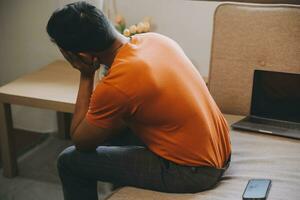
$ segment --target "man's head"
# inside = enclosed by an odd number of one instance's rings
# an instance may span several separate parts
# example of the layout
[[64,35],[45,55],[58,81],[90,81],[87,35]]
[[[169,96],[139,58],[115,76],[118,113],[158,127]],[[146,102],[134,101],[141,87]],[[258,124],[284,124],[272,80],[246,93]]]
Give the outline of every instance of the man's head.
[[56,43],[59,47],[67,51],[79,53],[80,52],[96,52],[103,51],[107,49],[113,44],[116,39],[116,34],[114,29],[108,20],[101,11],[92,5],[82,1],[70,4],[69,4],[60,9],[56,10],[52,15],[48,22],[47,27],[47,31],[52,41]]

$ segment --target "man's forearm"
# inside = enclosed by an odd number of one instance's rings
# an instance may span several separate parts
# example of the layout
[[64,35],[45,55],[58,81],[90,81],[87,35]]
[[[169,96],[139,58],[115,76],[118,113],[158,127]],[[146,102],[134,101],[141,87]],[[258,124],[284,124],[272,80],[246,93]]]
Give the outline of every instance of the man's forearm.
[[81,74],[80,78],[80,82],[79,89],[76,102],[75,109],[71,125],[70,133],[72,139],[72,136],[76,130],[77,127],[79,126],[83,119],[84,119],[89,107],[90,99],[91,96],[93,91],[94,79],[94,74],[90,75],[85,75]]

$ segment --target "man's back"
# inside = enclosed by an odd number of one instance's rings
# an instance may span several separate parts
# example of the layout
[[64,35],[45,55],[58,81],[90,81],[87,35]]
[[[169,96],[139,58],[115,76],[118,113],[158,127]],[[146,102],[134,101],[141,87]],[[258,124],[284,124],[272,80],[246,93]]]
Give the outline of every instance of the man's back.
[[[65,6],[56,10],[49,19],[47,26],[47,31],[52,41],[56,43],[63,55],[74,68],[80,71],[80,77],[79,88],[70,130],[70,134],[74,145],[65,149],[58,157],[57,163],[58,171],[63,188],[65,200],[98,199],[97,181],[110,182],[117,185],[130,186],[164,192],[181,193],[195,193],[213,188],[220,180],[230,163],[230,144],[228,127],[221,113],[210,95],[204,82],[195,68],[177,44],[167,37],[154,33],[140,34],[133,36],[131,40],[116,31],[107,18],[100,10],[84,1],[79,1]],[[110,67],[108,73],[94,89],[94,76],[101,63]],[[131,134],[120,136],[124,129],[124,122],[147,145],[145,146],[136,141],[130,140],[126,141],[128,136],[132,138]],[[120,143],[114,144],[115,138]],[[105,141],[112,145],[104,145]]]
[[[176,163],[191,166],[212,166],[221,168],[231,152],[228,127],[222,115],[208,91],[205,83],[198,72],[179,46],[169,38],[155,33],[149,33],[133,36],[130,42],[120,49],[106,77],[99,83],[92,96],[90,110],[86,117],[90,123],[105,128],[109,126],[115,126],[123,120],[138,135],[151,151],[166,159]],[[106,107],[110,112],[102,111]]]

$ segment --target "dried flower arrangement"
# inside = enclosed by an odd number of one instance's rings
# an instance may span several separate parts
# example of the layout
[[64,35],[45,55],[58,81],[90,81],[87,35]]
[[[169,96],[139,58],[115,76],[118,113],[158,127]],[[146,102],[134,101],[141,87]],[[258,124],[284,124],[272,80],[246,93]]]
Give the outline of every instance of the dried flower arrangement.
[[142,22],[136,23],[138,24],[134,24],[128,27],[126,25],[125,19],[121,15],[117,15],[115,19],[115,26],[117,30],[125,36],[128,37],[135,34],[149,32],[151,27],[151,21],[150,17],[145,17]]

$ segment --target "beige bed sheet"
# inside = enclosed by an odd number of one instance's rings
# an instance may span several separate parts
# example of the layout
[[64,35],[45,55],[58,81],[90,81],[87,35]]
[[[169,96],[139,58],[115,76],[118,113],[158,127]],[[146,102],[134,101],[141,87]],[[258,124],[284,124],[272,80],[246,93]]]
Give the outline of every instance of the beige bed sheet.
[[[124,187],[114,193],[108,200],[238,200],[242,199],[243,192],[249,179],[256,178],[265,178],[272,179],[273,183],[268,198],[270,200],[300,200],[300,140],[286,138],[275,136],[265,135],[257,133],[241,132],[232,130],[231,133],[233,152],[232,153],[232,161],[229,169],[225,174],[223,179],[217,187],[212,190],[194,194],[172,194],[157,192],[130,187]],[[241,118],[242,117],[226,115],[226,117],[230,123]]]

